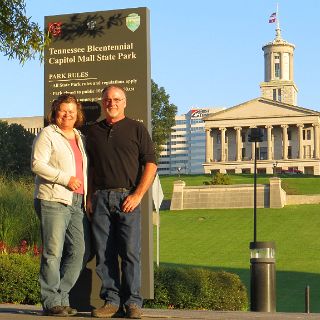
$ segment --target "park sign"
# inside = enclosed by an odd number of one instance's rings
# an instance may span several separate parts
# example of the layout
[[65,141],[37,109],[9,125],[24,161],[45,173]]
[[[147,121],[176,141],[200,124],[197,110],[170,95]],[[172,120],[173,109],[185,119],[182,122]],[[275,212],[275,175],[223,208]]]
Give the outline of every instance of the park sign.
[[45,51],[45,115],[49,110],[52,101],[61,94],[66,93],[74,94],[83,104],[88,125],[101,116],[101,93],[104,87],[110,84],[121,85],[126,91],[128,99],[128,106],[126,113],[129,117],[142,122],[148,127],[150,123],[150,102],[151,96],[150,73],[149,44],[149,16],[147,8],[129,9],[61,15],[45,17],[46,31],[51,40]]
[[[126,116],[141,122],[151,131],[151,90],[150,67],[149,14],[148,8],[130,8],[127,9],[58,15],[45,17],[45,26],[46,32],[50,39],[49,45],[45,48],[44,61],[44,114],[48,114],[52,102],[60,95],[66,93],[75,95],[82,102],[86,120],[83,130],[86,131],[87,126],[103,118],[101,95],[103,88],[111,84],[120,85],[126,91],[127,99]],[[152,210],[151,191],[144,198],[142,205],[142,292],[143,298],[153,298],[153,248],[152,225]],[[81,301],[79,309],[92,305],[96,306],[101,304],[99,297],[100,281],[96,279],[94,260],[92,260],[82,275],[73,291],[74,301],[79,304],[79,301],[86,300],[85,304]],[[92,288],[88,292],[91,297],[83,297],[84,288]]]

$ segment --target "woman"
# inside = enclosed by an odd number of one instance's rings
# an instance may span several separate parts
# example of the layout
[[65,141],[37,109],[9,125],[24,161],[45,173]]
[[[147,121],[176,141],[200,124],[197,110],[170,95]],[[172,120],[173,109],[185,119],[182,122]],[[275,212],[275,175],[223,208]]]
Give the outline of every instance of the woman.
[[69,307],[69,292],[76,282],[84,263],[86,228],[86,219],[84,210],[87,188],[87,160],[81,134],[76,128],[82,125],[84,120],[82,109],[75,96],[68,94],[62,94],[53,103],[47,119],[49,125],[42,130],[34,140],[32,152],[32,171],[36,174],[35,183],[35,208],[41,222],[41,231],[43,247],[40,270],[41,300],[45,314],[55,316],[68,316],[75,315],[78,311]]

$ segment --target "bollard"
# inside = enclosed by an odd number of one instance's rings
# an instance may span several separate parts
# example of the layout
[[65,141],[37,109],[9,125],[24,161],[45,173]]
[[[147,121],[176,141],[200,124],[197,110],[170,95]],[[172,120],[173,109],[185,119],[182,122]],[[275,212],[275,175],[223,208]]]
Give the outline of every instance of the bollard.
[[268,312],[276,312],[276,288],[275,265],[275,242],[250,242],[250,251],[251,257],[250,261],[251,265],[250,269],[251,277],[251,311]]
[[310,313],[310,288],[308,284],[305,289],[305,313]]

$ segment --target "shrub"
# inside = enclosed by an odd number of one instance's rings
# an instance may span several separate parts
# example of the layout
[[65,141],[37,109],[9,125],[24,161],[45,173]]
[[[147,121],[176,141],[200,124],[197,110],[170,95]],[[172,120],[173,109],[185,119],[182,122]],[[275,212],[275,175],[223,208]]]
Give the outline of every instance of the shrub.
[[29,243],[34,243],[41,244],[39,221],[33,208],[33,182],[31,176],[21,177],[0,173],[0,240],[10,246],[14,246],[18,245],[21,239],[25,239]]
[[40,288],[38,280],[39,274],[39,256],[34,256],[29,254],[12,253],[8,254],[0,254],[0,303],[9,303],[30,304],[32,305],[40,303]]
[[144,306],[152,308],[164,308],[214,310],[225,310],[232,311],[248,309],[248,301],[247,292],[245,287],[240,280],[239,276],[222,271],[218,272],[207,269],[194,269],[180,268],[160,267],[155,270],[155,293],[154,300],[145,300]]
[[231,179],[229,175],[220,173],[217,173],[212,176],[212,180],[210,181],[204,181],[203,184],[208,185],[230,185],[231,183]]

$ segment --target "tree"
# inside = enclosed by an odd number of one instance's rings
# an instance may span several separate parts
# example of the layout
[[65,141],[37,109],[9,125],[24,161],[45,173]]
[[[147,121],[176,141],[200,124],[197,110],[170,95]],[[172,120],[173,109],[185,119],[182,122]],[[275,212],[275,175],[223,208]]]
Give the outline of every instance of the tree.
[[0,121],[0,171],[12,173],[17,173],[21,174],[30,173],[30,164],[31,152],[34,135],[27,131],[22,125],[14,124],[9,125],[8,122]]
[[22,64],[29,59],[34,59],[40,52],[40,57],[42,60],[42,54],[45,43],[48,37],[44,37],[43,33],[37,23],[31,21],[31,19],[26,16],[26,8],[24,0],[0,0],[0,51],[10,59],[18,59]]
[[171,132],[171,128],[175,123],[175,116],[177,111],[177,107],[173,104],[170,104],[169,100],[170,96],[166,93],[164,88],[162,87],[159,88],[157,84],[152,80],[152,98],[151,103],[152,133],[152,137],[155,147],[156,155],[158,159],[162,150],[161,145],[165,144],[169,137]]

